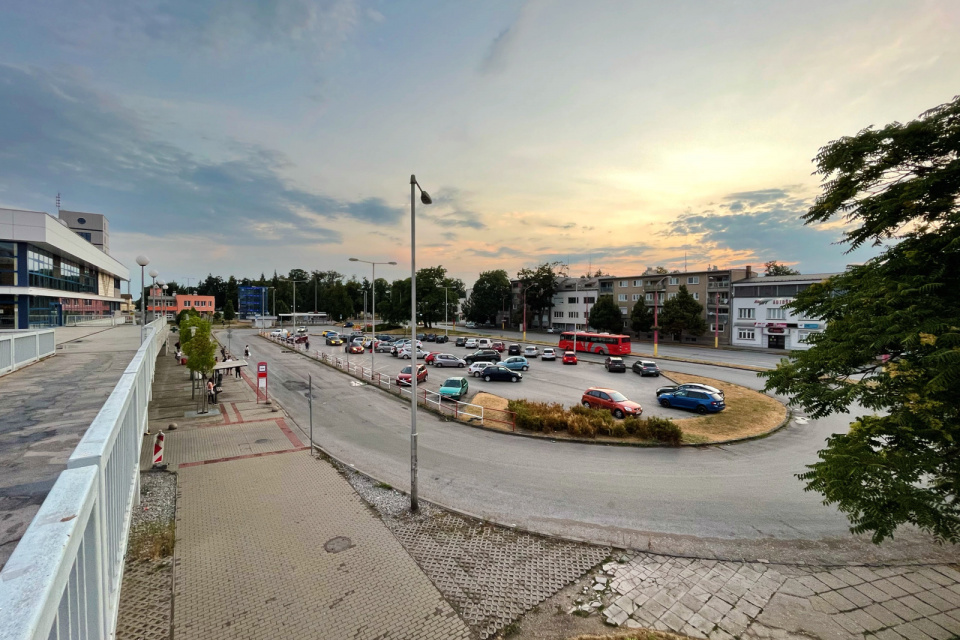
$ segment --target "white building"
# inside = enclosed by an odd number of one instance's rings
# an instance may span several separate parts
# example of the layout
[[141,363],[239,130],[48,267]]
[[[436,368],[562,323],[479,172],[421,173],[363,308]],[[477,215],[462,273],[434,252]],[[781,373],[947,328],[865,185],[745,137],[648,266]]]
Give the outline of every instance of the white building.
[[809,348],[805,340],[810,333],[823,331],[826,325],[821,319],[797,317],[791,310],[783,308],[794,300],[797,294],[813,284],[822,282],[836,273],[786,276],[754,277],[732,283],[733,292],[731,312],[733,328],[731,343],[735,346],[793,350],[804,350]]
[[557,281],[555,293],[553,299],[553,307],[550,311],[550,324],[554,327],[566,330],[583,330],[587,328],[589,316],[589,310],[596,302],[600,294],[600,287],[598,278],[562,278]]

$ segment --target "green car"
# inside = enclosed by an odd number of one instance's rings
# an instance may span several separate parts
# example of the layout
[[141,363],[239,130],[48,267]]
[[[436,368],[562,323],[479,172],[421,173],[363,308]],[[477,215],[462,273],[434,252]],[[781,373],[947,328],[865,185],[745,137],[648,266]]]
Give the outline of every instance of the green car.
[[458,400],[467,394],[468,390],[468,382],[466,378],[460,377],[452,377],[445,380],[439,390],[439,393],[442,397],[451,399]]

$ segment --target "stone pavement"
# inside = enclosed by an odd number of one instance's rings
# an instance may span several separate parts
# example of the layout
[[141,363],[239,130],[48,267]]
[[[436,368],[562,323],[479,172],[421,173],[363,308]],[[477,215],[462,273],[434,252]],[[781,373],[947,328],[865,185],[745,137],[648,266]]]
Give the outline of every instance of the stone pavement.
[[4,565],[58,476],[66,467],[66,462],[139,347],[139,326],[122,325],[115,327],[92,327],[58,328],[56,332],[57,355],[0,378],[0,569]]
[[816,567],[727,562],[681,558],[639,553],[627,555],[603,566],[603,573],[596,578],[593,589],[600,597],[584,594],[577,605],[584,613],[591,611],[591,601],[601,600],[606,623],[631,628],[646,627],[714,640],[737,638],[818,638],[822,640],[875,637],[884,640],[946,640],[960,634],[960,574],[955,566],[942,565]]
[[161,357],[150,423],[158,429],[175,420],[179,428],[166,433],[166,461],[178,474],[174,583],[173,632],[174,640],[230,638],[470,638],[469,629],[386,526],[330,464],[314,459],[275,406],[258,405],[248,378],[225,377],[219,405],[207,416],[192,417],[186,370]]

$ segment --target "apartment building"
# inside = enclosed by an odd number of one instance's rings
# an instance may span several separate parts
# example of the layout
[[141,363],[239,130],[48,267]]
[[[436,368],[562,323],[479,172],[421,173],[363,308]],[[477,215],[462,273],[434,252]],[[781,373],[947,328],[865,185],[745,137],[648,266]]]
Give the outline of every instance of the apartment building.
[[812,332],[822,332],[827,324],[820,319],[800,317],[784,307],[793,301],[797,294],[813,284],[821,282],[837,274],[833,273],[762,277],[752,277],[737,282],[733,285],[732,310],[732,328],[734,332],[731,343],[736,346],[792,350],[805,350],[809,348],[806,339]]
[[147,322],[164,315],[168,320],[173,320],[183,310],[192,308],[205,317],[211,317],[215,311],[215,296],[188,294],[165,294],[159,286],[149,290],[147,302]]
[[587,329],[589,318],[589,310],[596,302],[600,294],[599,280],[595,278],[559,278],[556,284],[556,290],[553,300],[553,306],[549,313],[551,317],[547,324],[563,330],[583,330]]

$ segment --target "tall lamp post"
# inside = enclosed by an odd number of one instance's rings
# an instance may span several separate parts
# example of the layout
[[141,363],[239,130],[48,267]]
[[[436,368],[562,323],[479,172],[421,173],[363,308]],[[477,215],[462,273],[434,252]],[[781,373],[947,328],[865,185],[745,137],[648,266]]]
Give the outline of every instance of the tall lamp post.
[[457,287],[442,287],[445,291],[445,304],[444,308],[445,312],[444,316],[445,322],[445,336],[448,337],[448,291],[451,289],[457,290]]
[[[376,285],[375,268],[378,264],[383,265],[391,265],[396,266],[397,262],[393,261],[385,262],[380,262],[364,260],[352,257],[348,260],[372,265],[372,309],[371,313],[372,331],[374,337],[373,346],[371,350],[371,380],[375,367],[376,339],[375,325],[376,321],[375,310],[375,291]],[[415,364],[416,358],[413,359]]]
[[150,262],[147,256],[140,254],[136,259],[137,264],[141,266],[141,316],[140,320],[141,330],[141,345],[144,341],[145,311],[145,297],[143,289],[144,289],[144,268]]
[[308,282],[310,280],[289,280],[284,278],[280,278],[280,280],[285,281],[292,283],[293,293],[293,304],[292,317],[294,330],[296,330],[296,284]]
[[164,279],[158,279],[157,284],[160,288],[160,298],[161,314],[165,321],[166,320],[165,307],[165,297],[168,286]]
[[410,176],[411,195],[411,352],[414,353],[411,380],[411,478],[410,509],[414,512],[418,511],[417,472],[417,368],[417,315],[416,292],[416,255],[415,232],[415,198],[417,188],[421,193],[421,202],[426,205],[432,204],[432,200],[427,192],[422,189],[416,179],[414,174]]
[[[149,273],[152,279],[152,284],[150,292],[151,296],[151,300],[154,296],[154,292],[156,285],[156,279],[159,274],[156,269],[152,269]],[[151,320],[155,319],[156,315],[155,308],[155,303],[151,301]]]
[[657,358],[658,352],[658,337],[659,333],[658,318],[657,293],[660,285],[668,276],[665,276],[656,283],[653,294],[654,298],[654,343],[653,356]]

